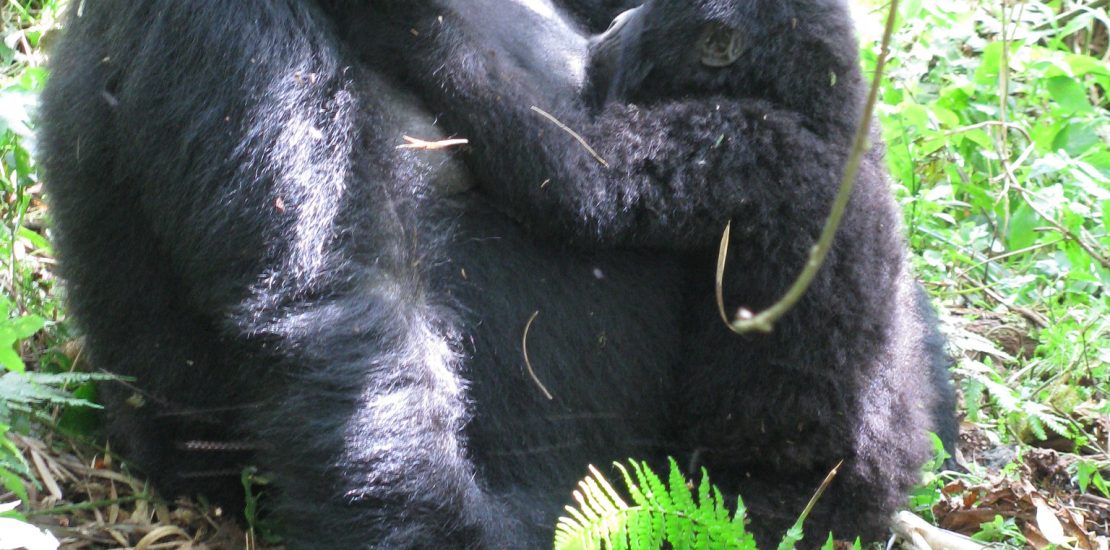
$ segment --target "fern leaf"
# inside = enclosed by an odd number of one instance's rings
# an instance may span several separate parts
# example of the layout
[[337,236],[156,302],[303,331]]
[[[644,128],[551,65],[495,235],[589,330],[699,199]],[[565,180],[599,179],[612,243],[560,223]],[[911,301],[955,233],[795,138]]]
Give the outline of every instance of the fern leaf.
[[711,521],[716,518],[715,510],[718,503],[713,497],[711,491],[711,487],[706,470],[703,468],[701,472],[702,476],[697,491],[697,504],[696,517],[700,520],[707,521]]
[[639,484],[633,480],[627,468],[622,463],[614,463],[614,466],[619,470],[628,489],[629,494],[634,503],[638,506],[650,508],[651,504],[646,495],[642,492]]
[[664,483],[644,462],[628,461],[627,465],[615,464],[624,481],[633,506],[623,499],[601,472],[591,466],[589,476],[580,482],[574,498],[578,505],[566,507],[567,515],[559,519],[556,526],[555,545],[556,550],[600,549],[613,550],[654,550],[668,544],[674,548],[755,550],[754,538],[745,532],[743,517],[735,518],[730,515],[720,491],[710,483],[704,471],[695,496],[675,462],[671,459],[668,483]]
[[[746,533],[746,526],[747,510],[742,498],[737,495],[737,501],[736,510],[729,525],[731,533],[735,533],[737,537],[741,537],[745,536],[749,539],[753,539],[751,535]],[[754,541],[752,546],[754,549]]]
[[691,491],[688,485],[688,481],[683,475],[676,462],[673,458],[668,458],[669,464],[670,465],[668,482],[670,491],[670,497],[675,509],[688,515],[692,515],[696,512],[697,508],[694,503]]
[[650,506],[654,508],[670,509],[674,509],[674,504],[672,503],[666,486],[656,474],[648,467],[646,463],[640,463],[630,462],[634,469],[638,482],[642,488],[646,488],[645,495],[648,499]]
[[793,550],[799,542],[803,539],[804,533],[801,522],[799,519],[786,533],[778,546],[778,550]]
[[[619,463],[614,463],[622,474],[626,486],[633,501],[641,508],[649,510],[662,507],[652,495],[650,489],[645,491],[643,487],[647,486],[646,477],[641,469],[647,467],[630,460],[629,463],[636,478],[635,482],[626,467]],[[646,548],[654,548],[659,547],[664,539],[664,518],[662,514],[642,514],[636,521],[636,527],[643,538],[649,540],[653,545]]]
[[628,509],[627,505],[601,472],[590,464],[588,468],[592,476],[592,481],[595,482],[615,508],[624,509]]
[[[726,508],[724,498],[719,489],[711,485],[711,489],[713,492],[715,504],[714,507],[714,517],[717,522],[729,522],[729,513],[727,507]],[[737,508],[737,515],[742,515],[746,513],[743,509],[741,500]],[[707,477],[707,472],[703,471],[703,476]]]

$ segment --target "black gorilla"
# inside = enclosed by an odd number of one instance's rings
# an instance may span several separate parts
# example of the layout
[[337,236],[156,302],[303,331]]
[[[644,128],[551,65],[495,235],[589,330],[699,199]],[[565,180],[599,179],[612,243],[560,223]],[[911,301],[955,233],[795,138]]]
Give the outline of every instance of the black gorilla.
[[[878,151],[869,156],[836,246],[806,298],[770,334],[738,338],[721,324],[712,301],[715,240],[729,218],[735,227],[726,302],[761,308],[778,296],[801,266],[828,210],[860,111],[861,84],[850,23],[842,0],[652,0],[597,40],[587,38],[634,2],[617,0],[303,1],[100,0],[71,15],[44,100],[42,144],[59,249],[73,316],[84,329],[94,363],[137,380],[107,389],[113,438],[167,490],[233,488],[241,465],[257,462],[273,475],[280,494],[275,503],[291,547],[524,548],[547,546],[555,515],[587,463],[671,455],[708,469],[723,488],[744,493],[760,533],[777,535],[796,516],[825,473],[841,459],[847,465],[812,517],[810,529],[877,538],[926,458],[925,430],[954,439],[951,394],[930,309],[913,287]],[[397,149],[403,135],[437,139],[450,131],[471,139],[465,156]],[[606,167],[531,107],[548,110],[596,147]]]

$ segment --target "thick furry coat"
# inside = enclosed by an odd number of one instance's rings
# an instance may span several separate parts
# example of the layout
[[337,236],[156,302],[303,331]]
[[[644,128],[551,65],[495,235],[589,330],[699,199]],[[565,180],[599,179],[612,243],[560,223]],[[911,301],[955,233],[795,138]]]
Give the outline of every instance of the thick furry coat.
[[[96,365],[135,379],[106,389],[112,438],[165,489],[235,493],[240,467],[256,463],[274,477],[274,505],[291,548],[528,548],[548,545],[555,517],[585,466],[638,456],[661,464],[667,454],[707,468],[724,490],[744,494],[761,534],[775,536],[792,521],[826,472],[843,459],[846,466],[809,521],[810,530],[878,538],[927,456],[926,430],[954,437],[944,358],[931,313],[909,276],[899,226],[878,151],[868,156],[834,250],[804,300],[769,334],[738,338],[720,323],[713,300],[714,241],[730,218],[735,231],[725,302],[759,308],[774,301],[800,269],[828,210],[858,117],[862,85],[847,10],[841,0],[676,0],[649,2],[644,35],[628,63],[642,63],[643,80],[598,109],[578,99],[588,77],[586,24],[599,28],[627,4],[604,0],[429,2],[261,1],[97,0],[70,17],[43,103],[42,147],[58,247],[71,306]],[[707,22],[742,30],[751,43],[735,66],[711,73],[683,66],[681,50]],[[472,141],[463,155],[397,149],[403,134],[432,139],[457,133]],[[550,111],[595,146],[608,168],[530,107]],[[535,42],[560,46],[558,55],[522,49]]]

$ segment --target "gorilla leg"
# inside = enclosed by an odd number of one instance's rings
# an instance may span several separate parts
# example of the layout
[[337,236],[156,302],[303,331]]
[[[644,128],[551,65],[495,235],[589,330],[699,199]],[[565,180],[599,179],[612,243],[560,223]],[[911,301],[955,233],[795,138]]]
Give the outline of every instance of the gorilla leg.
[[[294,308],[268,330],[274,372],[281,373],[265,406],[249,423],[255,436],[270,447],[258,454],[259,464],[273,477],[280,492],[276,505],[290,547],[356,548],[371,545],[392,548],[477,548],[510,547],[515,534],[507,516],[494,508],[477,484],[476,472],[464,454],[462,428],[468,419],[464,383],[458,371],[461,365],[451,324],[442,311],[412,300],[414,289],[398,290],[407,283],[389,275],[377,281],[365,277],[344,292]],[[358,270],[365,275],[376,272],[372,266]]]
[[[235,477],[247,457],[239,452],[212,453],[198,450],[191,442],[236,442],[243,435],[228,426],[252,400],[242,386],[230,383],[228,374],[238,362],[237,351],[223,341],[210,313],[193,307],[172,251],[156,236],[147,216],[165,219],[164,213],[145,213],[142,170],[151,168],[158,178],[173,179],[174,171],[157,156],[138,151],[120,151],[121,143],[135,137],[118,105],[133,84],[117,67],[121,56],[143,51],[143,33],[111,28],[125,12],[129,17],[144,9],[125,11],[119,2],[105,2],[104,9],[88,9],[79,24],[67,25],[67,39],[53,57],[54,74],[45,94],[40,141],[62,274],[66,280],[70,315],[81,326],[92,365],[131,379],[102,387],[114,447],[169,492],[196,486],[215,496],[230,494],[216,489]],[[219,293],[227,287],[209,282],[208,288]]]
[[[120,381],[100,385],[113,450],[150,476],[151,481],[169,495],[186,489],[202,491],[217,501],[231,503],[241,499],[241,492],[227,483],[236,479],[248,459],[242,433],[230,427],[243,411],[253,405],[252,396],[239,385],[223,382],[236,359],[232,347],[220,346],[221,337],[205,318],[194,313],[177,295],[178,280],[166,267],[168,262],[147,234],[122,225],[103,223],[135,216],[127,201],[108,194],[97,194],[75,204],[80,195],[65,196],[59,192],[65,182],[98,181],[54,169],[51,202],[57,233],[68,238],[55,239],[68,281],[75,282],[67,288],[70,315],[75,319],[96,321],[82,323],[89,363],[125,378]],[[110,143],[110,137],[101,142],[90,140],[83,154],[97,156],[96,143]],[[63,208],[82,208],[82,217],[66,217]],[[151,366],[155,364],[161,373],[153,376]],[[80,242],[69,239],[83,236]]]
[[[840,537],[882,538],[891,513],[901,507],[930,451],[924,432],[935,427],[939,400],[934,387],[936,350],[930,337],[935,321],[920,310],[918,290],[909,273],[904,248],[898,232],[897,208],[888,195],[880,157],[868,156],[863,163],[857,187],[827,260],[802,299],[766,334],[734,335],[714,316],[716,308],[708,280],[701,290],[688,365],[691,374],[683,388],[679,418],[688,423],[689,446],[730,489],[736,488],[746,497],[759,526],[768,517],[763,538],[781,536],[826,474],[841,460],[845,464],[806,525],[810,538],[832,531]],[[780,297],[801,267],[815,237],[795,234],[778,210],[750,220],[757,228],[733,234],[734,245],[723,287],[726,305],[763,309]],[[717,400],[702,397],[706,387],[720,388]],[[712,274],[715,256],[709,255],[701,268]]]
[[[866,541],[883,539],[890,514],[904,506],[906,493],[919,479],[919,468],[930,452],[924,436],[931,424],[935,401],[922,334],[928,329],[914,308],[914,284],[906,277],[891,288],[892,308],[870,309],[873,321],[855,322],[860,312],[825,302],[803,301],[775,325],[774,333],[736,337],[721,326],[707,321],[692,342],[677,417],[688,423],[683,431],[698,465],[705,465],[722,486],[741,493],[752,514],[761,543],[775,541],[793,522],[825,475],[843,460],[843,466],[806,523],[807,540],[818,544],[830,530],[840,538],[862,536]],[[706,320],[716,307],[707,299],[698,309]],[[705,398],[705,387],[719,388],[715,397]]]

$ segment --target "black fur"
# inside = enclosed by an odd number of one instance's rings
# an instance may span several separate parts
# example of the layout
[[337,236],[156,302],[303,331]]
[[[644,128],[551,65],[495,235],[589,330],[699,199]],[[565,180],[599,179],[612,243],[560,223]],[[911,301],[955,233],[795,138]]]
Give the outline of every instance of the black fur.
[[[866,156],[848,213],[826,265],[800,304],[769,335],[737,338],[721,327],[715,313],[711,280],[719,232],[729,219],[733,221],[732,267],[725,289],[726,303],[762,308],[781,295],[804,262],[826,217],[859,120],[864,90],[847,5],[841,0],[795,0],[782,2],[656,0],[647,3],[632,57],[645,76],[622,98],[592,118],[589,109],[524,77],[508,55],[475,55],[474,32],[462,21],[456,27],[414,7],[390,28],[414,28],[418,36],[391,50],[370,32],[372,46],[363,50],[406,59],[407,77],[458,132],[475,143],[469,164],[479,184],[506,209],[540,234],[573,239],[579,246],[642,246],[689,268],[691,285],[684,288],[683,353],[676,380],[682,392],[670,415],[684,451],[693,453],[727,486],[741,488],[766,530],[786,527],[824,474],[841,458],[846,466],[809,523],[811,533],[834,527],[839,534],[881,538],[889,513],[900,505],[928,451],[922,428],[931,424],[948,438],[955,432],[943,353],[935,338],[931,311],[918,305],[879,148]],[[747,47],[737,62],[723,69],[702,66],[690,47],[709,24],[737,30]],[[568,135],[531,111],[536,104],[592,143],[609,165],[605,167]],[[936,402],[948,412],[931,419]],[[662,283],[656,297],[670,290]]]
[[586,30],[591,33],[599,33],[607,28],[619,13],[640,4],[639,0],[565,0],[559,3],[566,12],[576,17],[583,25]]
[[[71,18],[44,98],[42,148],[71,311],[86,333],[94,363],[138,380],[107,392],[113,439],[166,490],[234,488],[241,465],[257,462],[275,478],[278,511],[291,548],[529,548],[549,545],[554,518],[586,464],[673,455],[707,467],[728,491],[742,490],[764,535],[785,527],[837,460],[847,465],[808,525],[876,539],[925,460],[928,412],[947,389],[940,348],[926,304],[917,304],[878,151],[868,157],[836,248],[805,300],[769,334],[738,338],[722,327],[712,302],[715,241],[728,218],[735,224],[726,302],[760,308],[772,302],[799,269],[828,209],[858,116],[861,82],[844,4],[833,0],[651,2],[630,59],[660,61],[594,116],[579,94],[586,85],[586,37],[574,25],[598,28],[627,2],[568,0],[552,19],[520,2],[221,0],[198,6],[178,0],[97,0]],[[743,31],[753,45],[733,67],[712,71],[681,64],[691,35],[710,19]],[[466,158],[396,148],[403,134],[434,140],[455,131],[473,143]],[[547,109],[586,137],[612,166],[606,169],[531,108]],[[530,374],[521,353],[525,326],[537,310],[526,336]]]

